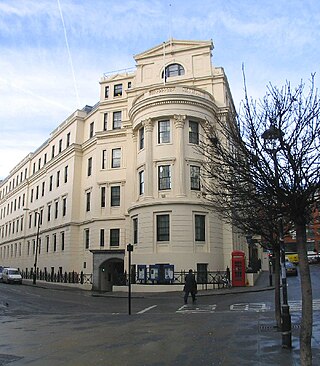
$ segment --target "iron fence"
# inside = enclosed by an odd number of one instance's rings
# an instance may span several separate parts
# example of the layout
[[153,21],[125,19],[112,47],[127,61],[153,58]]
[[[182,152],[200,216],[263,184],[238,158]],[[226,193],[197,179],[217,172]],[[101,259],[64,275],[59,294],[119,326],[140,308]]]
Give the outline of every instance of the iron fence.
[[[36,279],[48,282],[56,283],[85,284],[92,284],[92,274],[88,274],[81,271],[80,273],[74,271],[70,272],[63,272],[65,273],[60,272],[54,273],[56,272],[37,271]],[[33,271],[21,271],[22,279],[33,279]]]

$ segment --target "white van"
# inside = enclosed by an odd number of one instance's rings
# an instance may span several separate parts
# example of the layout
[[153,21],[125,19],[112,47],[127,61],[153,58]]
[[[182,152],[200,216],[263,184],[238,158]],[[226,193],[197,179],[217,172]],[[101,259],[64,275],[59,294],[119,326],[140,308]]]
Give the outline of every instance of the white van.
[[19,270],[15,268],[4,268],[3,271],[2,275],[2,279],[4,283],[15,283],[22,284],[22,277]]

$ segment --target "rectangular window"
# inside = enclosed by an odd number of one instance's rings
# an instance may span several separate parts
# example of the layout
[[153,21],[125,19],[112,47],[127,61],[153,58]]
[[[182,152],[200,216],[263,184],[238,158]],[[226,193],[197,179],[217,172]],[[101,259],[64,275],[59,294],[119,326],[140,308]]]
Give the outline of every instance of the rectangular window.
[[90,238],[89,233],[90,235],[89,229],[85,229],[85,249],[89,249],[90,243]]
[[42,193],[41,191],[42,198],[44,196],[45,192],[45,182],[42,182]]
[[47,216],[47,221],[49,222],[51,219],[51,205],[48,205]]
[[107,152],[106,150],[102,150],[102,162],[101,167],[102,169],[106,169],[106,162]]
[[195,241],[205,241],[205,215],[195,215]]
[[159,166],[158,169],[158,184],[159,190],[162,190],[171,189],[171,166],[169,165],[165,165],[163,166]]
[[190,166],[190,178],[191,190],[200,190],[200,167],[198,166]]
[[47,153],[45,153],[44,156],[44,166],[47,162]]
[[139,148],[140,150],[144,148],[144,127],[143,127],[139,129]]
[[118,247],[120,242],[120,229],[110,229],[110,247]]
[[91,176],[92,172],[92,158],[91,156],[88,160],[87,172],[87,176]]
[[66,216],[67,206],[67,199],[65,196],[62,201],[63,205],[62,210],[62,216]]
[[157,241],[169,241],[170,239],[170,232],[169,215],[167,214],[163,214],[165,215],[158,215],[156,216],[157,234]]
[[59,142],[59,153],[63,152],[62,151],[62,139],[60,139]]
[[108,98],[109,96],[109,86],[105,86],[105,98]]
[[170,121],[166,120],[164,121],[159,121],[158,124],[158,143],[160,144],[165,143],[169,143],[170,141]]
[[89,137],[90,138],[92,138],[94,134],[94,122],[92,122],[91,124],[90,122]]
[[[41,166],[41,158],[39,158],[38,163],[38,170],[40,170]],[[18,180],[17,183],[18,185]]]
[[189,143],[195,144],[199,144],[199,126],[198,122],[190,121],[189,122]]
[[128,82],[127,86],[128,84],[128,88],[129,90],[132,86],[132,82]]
[[133,221],[133,243],[136,244],[138,243],[138,218],[134,218]]
[[145,194],[144,193],[144,171],[140,171],[139,174],[139,195]]
[[54,158],[55,154],[55,147],[53,144],[51,152],[51,158]]
[[65,166],[64,173],[64,183],[67,183],[68,179],[68,166]]
[[112,168],[118,168],[120,167],[121,159],[121,149],[119,148],[115,149],[112,149]]
[[114,86],[114,94],[115,98],[117,96],[122,96],[122,84],[117,84],[115,85]]
[[86,211],[88,212],[90,211],[91,197],[91,192],[87,192],[86,195]]
[[53,185],[53,176],[51,175],[49,179],[49,191],[52,191]]
[[39,186],[36,186],[36,201],[39,197]]
[[115,186],[111,187],[111,206],[113,207],[120,206],[120,186]]
[[33,195],[34,191],[35,190],[31,189],[30,200],[31,204],[33,201]]
[[59,218],[58,217],[58,206],[59,202],[57,200],[55,203],[55,219]]
[[49,252],[49,236],[46,236],[46,251]]
[[104,233],[105,235],[105,231],[104,229],[100,229],[100,246],[103,247],[104,247],[105,243],[105,237]]
[[61,250],[64,251],[65,247],[65,236],[64,232],[61,232]]
[[103,128],[104,131],[107,131],[108,115],[108,113],[104,113]]
[[115,111],[117,112],[113,112],[113,129],[121,129],[121,124],[122,118],[121,111]]
[[59,187],[60,183],[60,171],[57,171],[56,180],[56,187]]
[[103,209],[106,205],[106,187],[101,187],[101,206]]
[[56,234],[53,234],[53,251],[56,252],[57,248],[57,241]]
[[67,135],[66,147],[69,147],[70,145],[70,131]]

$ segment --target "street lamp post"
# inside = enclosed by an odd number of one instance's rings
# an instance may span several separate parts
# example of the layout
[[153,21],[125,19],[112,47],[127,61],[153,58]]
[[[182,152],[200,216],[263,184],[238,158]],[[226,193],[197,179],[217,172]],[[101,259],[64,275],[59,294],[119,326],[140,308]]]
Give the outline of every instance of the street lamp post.
[[127,246],[128,256],[128,314],[131,315],[131,254],[133,250],[133,246],[132,244],[128,244]]
[[[285,265],[285,249],[284,240],[283,223],[283,219],[280,215],[279,222],[279,242],[280,250],[281,268],[282,290],[282,298],[283,302],[281,307],[282,333],[282,348],[292,348],[291,318],[290,311],[288,303],[287,282],[286,270]],[[270,127],[263,133],[261,137],[265,140],[273,141],[278,140],[282,137],[283,133],[280,129],[276,128],[272,123]],[[280,185],[277,155],[278,149],[273,146],[271,150],[274,166],[276,183],[277,187]]]

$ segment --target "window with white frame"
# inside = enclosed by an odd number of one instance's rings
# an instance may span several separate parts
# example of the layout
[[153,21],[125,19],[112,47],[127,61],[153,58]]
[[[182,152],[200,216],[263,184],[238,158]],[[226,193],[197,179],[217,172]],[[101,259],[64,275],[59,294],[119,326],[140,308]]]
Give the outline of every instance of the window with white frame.
[[114,94],[115,98],[117,96],[122,96],[122,84],[117,84],[115,85],[114,86]]
[[120,243],[120,229],[118,228],[113,228],[115,229],[110,229],[110,247],[118,247]]
[[206,216],[204,215],[196,214],[195,217],[195,241],[205,241],[205,220]]
[[138,243],[138,218],[136,217],[134,218],[133,219],[133,243],[136,244]]
[[162,165],[158,167],[158,189],[161,190],[166,190],[171,189],[171,166],[169,165]]
[[121,111],[115,111],[117,112],[113,112],[113,124],[112,128],[115,129],[121,129],[122,115]]
[[198,166],[191,165],[190,168],[190,180],[191,190],[200,190],[200,167]]
[[103,149],[105,150],[102,150],[102,156],[101,165],[101,169],[106,169],[107,164],[106,163],[107,154],[107,150]]
[[91,176],[92,172],[92,158],[91,156],[88,160],[87,171],[87,176]]
[[90,245],[90,233],[89,229],[85,229],[84,232],[85,238],[84,236],[85,244],[85,249],[89,249]]
[[106,187],[102,186],[101,189],[101,208],[104,208],[106,205]]
[[108,113],[104,113],[103,127],[103,131],[107,131],[108,116]]
[[139,195],[145,194],[144,193],[144,184],[145,186],[144,177],[144,170],[141,170],[139,173]]
[[120,206],[120,186],[112,186],[111,189],[111,206],[114,207]]
[[196,144],[198,145],[199,143],[199,123],[194,121],[189,121],[189,143]]
[[169,143],[170,141],[170,122],[169,120],[165,120],[163,121],[158,121],[158,143],[160,144],[165,143]]
[[119,148],[115,148],[117,149],[112,149],[112,158],[111,167],[114,168],[119,168],[121,164],[121,149]]
[[156,232],[157,240],[158,242],[163,241],[169,241],[170,239],[170,218],[169,214],[160,214],[156,216]]
[[140,150],[144,148],[144,127],[141,127],[139,130],[139,148]]

